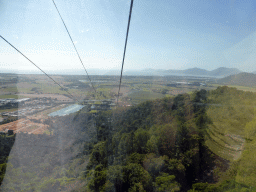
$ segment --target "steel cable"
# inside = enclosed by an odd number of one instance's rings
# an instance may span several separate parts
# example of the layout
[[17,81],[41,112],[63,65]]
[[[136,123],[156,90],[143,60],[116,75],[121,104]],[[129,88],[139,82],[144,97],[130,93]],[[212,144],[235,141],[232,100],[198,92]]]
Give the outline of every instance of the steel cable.
[[12,47],[24,57],[29,61],[42,72],[49,78],[53,81],[66,92],[72,97],[72,99],[77,101],[78,103],[78,100],[70,93],[62,86],[51,77],[38,66],[33,62],[26,56],[14,46],[3,37],[0,35],[0,37]]
[[92,82],[88,73],[85,67],[79,54],[75,45],[75,43],[74,43],[72,38],[64,21],[60,13],[54,0],[52,0],[53,3],[61,19],[66,30],[73,45],[79,59],[84,69],[91,84],[93,89],[94,89],[94,90],[96,94],[96,90],[92,83]]
[[122,65],[120,79],[118,92],[117,99],[117,105],[118,103],[120,93],[120,89],[122,80],[123,70],[125,57],[126,51],[127,42],[128,38],[130,23],[132,12],[133,4],[133,0],[131,0],[130,9],[128,21],[127,30],[125,43],[123,56]]

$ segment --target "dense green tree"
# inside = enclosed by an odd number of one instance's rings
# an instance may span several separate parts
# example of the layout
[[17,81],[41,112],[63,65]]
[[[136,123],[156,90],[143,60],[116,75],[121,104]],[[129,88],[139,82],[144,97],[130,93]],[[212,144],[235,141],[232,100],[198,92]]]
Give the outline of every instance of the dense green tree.
[[106,180],[106,176],[107,176],[106,170],[103,165],[100,164],[96,166],[94,171],[91,172],[93,173],[89,173],[93,176],[92,178],[88,184],[89,189],[94,190],[92,191],[98,192],[103,191]]
[[6,169],[6,163],[2,163],[4,164],[0,164],[0,186],[4,178]]
[[159,136],[153,135],[152,135],[149,140],[148,140],[146,145],[147,151],[147,153],[152,153],[159,154],[159,144],[160,146],[159,140]]
[[197,175],[198,175],[200,180],[202,179],[203,167],[204,165],[203,158],[206,151],[205,150],[205,134],[207,129],[208,119],[206,112],[206,111],[207,91],[203,89],[199,91],[197,91],[194,93],[194,97],[192,101],[194,106],[195,119],[195,123],[197,128],[198,136],[198,155],[199,153],[198,162],[199,168],[197,171]]
[[132,189],[135,185],[138,186],[143,186],[143,188],[142,190],[148,191],[152,191],[152,180],[150,175],[142,166],[138,164],[131,163],[123,167],[124,174],[124,178],[125,182],[123,186],[123,191],[128,191],[131,187]]
[[107,165],[106,146],[106,142],[100,142],[96,144],[95,144],[92,151],[90,155],[90,161],[87,166],[88,169],[90,169],[99,164],[101,164],[105,166]]
[[134,147],[133,142],[134,144],[133,137],[133,132],[129,133],[123,133],[120,141],[119,142],[118,149],[118,153],[119,159],[123,161],[126,157],[134,151]]
[[[204,182],[209,180],[213,181],[213,177],[209,173],[215,173],[211,172],[215,164],[214,159],[218,159],[219,157],[210,152],[207,146],[210,132],[213,130],[208,129],[216,119],[211,120],[209,116],[215,113],[214,119],[218,113],[231,120],[221,121],[222,123],[231,127],[246,127],[247,135],[254,135],[254,126],[253,122],[245,126],[248,121],[253,118],[248,116],[254,113],[252,109],[246,109],[245,107],[229,106],[225,104],[240,101],[241,97],[247,97],[253,100],[255,96],[227,87],[221,87],[214,91],[208,91],[204,90],[196,91],[190,95],[187,94],[179,95],[173,98],[166,98],[159,100],[146,102],[132,107],[127,110],[120,110],[111,120],[107,120],[112,122],[107,129],[101,124],[97,124],[97,142],[93,143],[93,148],[91,151],[90,167],[87,168],[93,170],[96,165],[102,164],[107,171],[107,175],[105,183],[101,190],[110,191],[152,191],[153,183],[158,183],[157,191],[168,190],[168,183],[180,182],[180,190],[185,191],[194,186],[194,191],[199,190],[217,191],[218,186],[204,183],[194,185],[197,181]],[[149,183],[143,183],[145,177],[151,178]],[[233,179],[237,179],[238,168],[236,168]],[[164,184],[168,178],[171,182]],[[242,103],[248,103],[244,99]],[[100,156],[104,160],[98,160]],[[245,173],[241,169],[239,173]],[[236,117],[241,119],[237,120]]]
[[6,167],[7,166],[6,163],[7,163],[9,154],[12,148],[15,141],[15,135],[8,136],[6,133],[2,133],[0,136],[0,187],[5,175]]
[[129,155],[126,162],[127,164],[132,163],[138,164],[142,165],[143,163],[144,158],[145,160],[145,154],[133,153],[130,155]]
[[175,181],[175,177],[174,175],[170,175],[167,173],[162,173],[160,176],[156,177],[155,186],[157,192],[172,192],[179,191],[180,189],[180,188],[179,184]]
[[165,125],[160,128],[159,139],[159,151],[160,155],[166,155],[170,157],[174,157],[176,154],[176,144],[175,146],[176,140],[177,125],[174,121],[174,123],[167,125]]
[[183,154],[191,148],[190,143],[190,138],[189,131],[185,124],[181,123],[180,123],[178,127],[176,138],[176,144],[177,150],[177,154]]
[[153,178],[157,177],[160,173],[160,172],[167,171],[168,169],[168,163],[167,163],[169,159],[167,156],[162,156],[158,157],[156,154],[150,153],[151,154],[147,154],[144,159],[143,164],[144,169],[149,172],[152,177]]
[[146,153],[147,151],[147,143],[149,139],[149,135],[148,131],[145,130],[141,128],[136,131],[135,130],[134,137],[134,150],[139,153]]
[[108,166],[107,177],[108,183],[106,187],[109,189],[112,189],[112,191],[121,192],[122,190],[123,185],[125,182],[124,177],[123,166],[119,165]]
[[177,116],[178,121],[182,122],[183,124],[185,121],[185,106],[184,108],[185,102],[185,95],[179,94],[179,95],[175,97],[173,103],[172,110],[175,111],[175,115]]

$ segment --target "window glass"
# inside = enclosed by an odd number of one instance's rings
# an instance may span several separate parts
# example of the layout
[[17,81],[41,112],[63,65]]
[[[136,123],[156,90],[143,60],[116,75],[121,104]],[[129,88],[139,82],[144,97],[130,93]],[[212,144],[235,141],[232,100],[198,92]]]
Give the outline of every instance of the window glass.
[[256,102],[255,27],[255,4],[254,0],[242,1],[229,0],[225,1],[187,1],[96,0],[92,1],[84,0],[46,1],[38,0],[8,1],[0,0],[0,191],[114,191],[118,192],[147,191],[255,191],[256,129],[255,106]]

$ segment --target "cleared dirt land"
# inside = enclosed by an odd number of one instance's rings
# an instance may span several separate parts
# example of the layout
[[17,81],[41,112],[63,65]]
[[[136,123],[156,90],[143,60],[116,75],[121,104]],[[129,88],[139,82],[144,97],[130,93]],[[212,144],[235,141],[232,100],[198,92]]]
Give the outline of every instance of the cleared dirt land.
[[67,105],[63,104],[44,111],[38,113],[34,115],[24,118],[22,118],[12,122],[6,124],[0,125],[0,131],[4,131],[5,132],[9,130],[13,130],[15,132],[13,133],[26,132],[30,134],[42,134],[44,133],[49,134],[48,126],[45,122],[49,117],[48,118],[48,114],[52,112],[60,109],[66,106]]
[[24,132],[37,134],[44,133],[47,129],[48,125],[46,125],[42,123],[36,123],[32,121],[30,120],[32,119],[19,119],[19,120],[5,124],[0,126],[0,131],[2,131],[13,130],[15,133]]

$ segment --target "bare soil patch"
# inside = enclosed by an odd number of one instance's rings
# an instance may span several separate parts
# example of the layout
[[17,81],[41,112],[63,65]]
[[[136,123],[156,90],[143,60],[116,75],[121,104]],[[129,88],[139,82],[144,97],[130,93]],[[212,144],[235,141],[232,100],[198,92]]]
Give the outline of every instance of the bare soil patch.
[[48,113],[50,113],[66,106],[66,104],[61,104],[63,105],[59,105],[52,108],[38,113],[31,116],[25,117],[27,118],[22,118],[12,122],[6,124],[0,125],[0,131],[8,132],[6,131],[11,130],[13,130],[15,134],[16,133],[22,132],[26,132],[30,134],[41,134],[46,133],[44,132],[48,130],[48,126],[49,125],[45,124],[45,120],[49,118],[48,115]]

